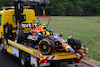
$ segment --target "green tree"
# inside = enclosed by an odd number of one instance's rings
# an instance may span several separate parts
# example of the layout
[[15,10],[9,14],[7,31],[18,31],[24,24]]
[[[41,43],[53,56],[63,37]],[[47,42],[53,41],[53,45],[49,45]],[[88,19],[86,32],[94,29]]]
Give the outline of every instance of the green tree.
[[3,0],[0,0],[0,11],[2,8],[3,4]]
[[3,5],[6,6],[13,6],[13,0],[3,0]]
[[[52,15],[57,16],[62,15],[60,16],[65,15],[79,15],[77,16],[84,15],[95,15],[100,14],[100,0],[50,0],[51,3],[48,5],[46,5],[46,15]],[[0,9],[4,6],[13,6],[13,0],[0,0]],[[36,11],[36,15],[42,15],[42,7],[32,6],[32,8]],[[23,4],[26,5],[28,4]]]

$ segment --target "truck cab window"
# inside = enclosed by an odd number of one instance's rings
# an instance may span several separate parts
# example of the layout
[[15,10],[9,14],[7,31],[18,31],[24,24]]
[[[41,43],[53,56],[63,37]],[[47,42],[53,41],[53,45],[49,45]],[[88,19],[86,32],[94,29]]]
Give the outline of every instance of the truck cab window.
[[20,21],[24,22],[22,21],[26,21],[26,15],[21,15],[21,19],[23,20]]
[[[21,15],[22,21],[21,19],[22,23],[24,21],[26,21],[26,15]],[[13,15],[13,22],[16,22],[15,15]]]
[[0,24],[1,26],[2,15],[0,15]]
[[13,22],[16,22],[15,15],[13,15]]

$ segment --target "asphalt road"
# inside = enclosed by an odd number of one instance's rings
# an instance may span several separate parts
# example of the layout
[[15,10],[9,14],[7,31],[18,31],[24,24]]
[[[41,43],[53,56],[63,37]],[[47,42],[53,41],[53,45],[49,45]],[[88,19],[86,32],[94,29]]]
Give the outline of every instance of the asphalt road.
[[3,54],[1,51],[1,46],[0,49],[0,67],[21,67],[21,65],[19,59],[9,54]]

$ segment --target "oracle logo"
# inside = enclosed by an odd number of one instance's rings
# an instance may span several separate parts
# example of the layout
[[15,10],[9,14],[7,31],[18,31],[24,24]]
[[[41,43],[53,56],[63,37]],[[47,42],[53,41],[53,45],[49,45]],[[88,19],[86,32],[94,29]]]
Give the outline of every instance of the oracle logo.
[[32,27],[32,24],[22,24],[22,27],[25,28]]

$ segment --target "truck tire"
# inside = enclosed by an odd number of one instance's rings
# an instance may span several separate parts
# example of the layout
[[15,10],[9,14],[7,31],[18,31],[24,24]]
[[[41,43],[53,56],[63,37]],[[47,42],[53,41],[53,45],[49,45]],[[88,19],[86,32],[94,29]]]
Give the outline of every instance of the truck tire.
[[27,67],[27,62],[26,64],[27,60],[26,62],[26,56],[24,52],[22,54],[21,52],[20,59],[20,60],[22,67]]
[[3,39],[1,45],[1,50],[3,54],[6,54],[7,52],[5,47],[5,43],[7,43],[6,39]]
[[82,65],[75,65],[75,67],[85,67]]
[[67,67],[68,66],[68,62],[51,62],[50,65],[50,67]]
[[55,45],[53,41],[47,38],[44,39],[39,42],[38,50],[43,54],[46,55],[50,54],[54,51]]
[[3,54],[6,54],[6,49],[4,48],[4,44],[1,44],[1,50]]
[[2,39],[0,37],[0,45],[2,43]]
[[27,52],[20,51],[20,60],[22,67],[30,67],[30,54],[26,53]]
[[68,62],[60,62],[60,63],[59,67],[67,67],[68,66]]
[[76,64],[69,64],[68,67],[85,67],[87,66],[83,66],[85,65],[74,63]]

